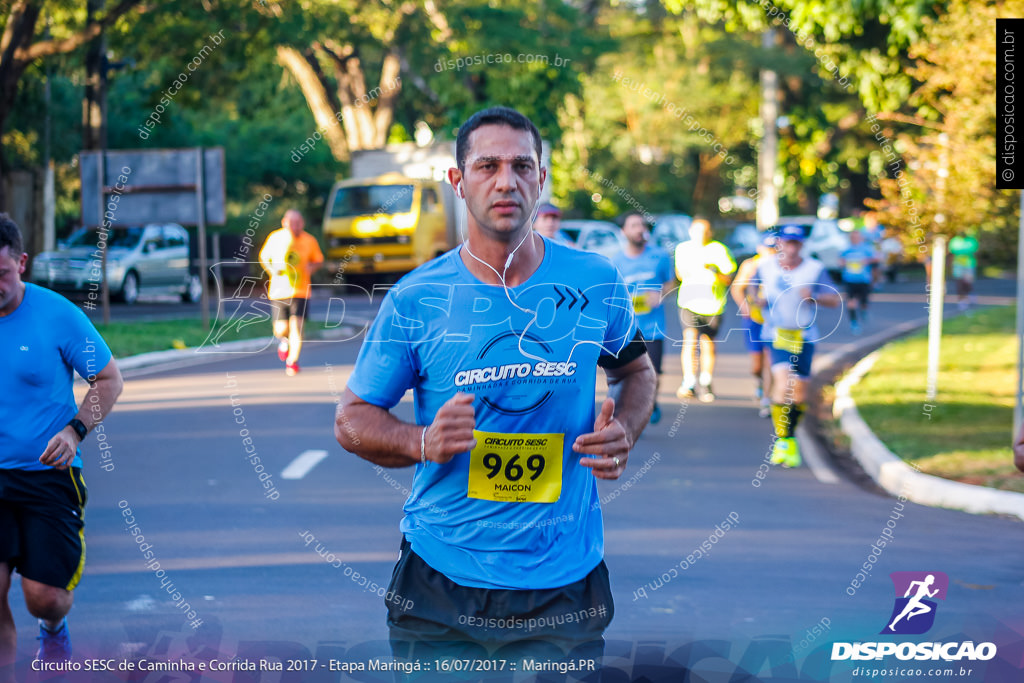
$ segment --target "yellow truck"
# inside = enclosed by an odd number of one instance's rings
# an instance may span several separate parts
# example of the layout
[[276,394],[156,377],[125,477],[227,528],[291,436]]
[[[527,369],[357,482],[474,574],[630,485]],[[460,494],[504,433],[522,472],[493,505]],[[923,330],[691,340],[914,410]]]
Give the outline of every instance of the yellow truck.
[[328,197],[322,227],[328,268],[336,273],[335,280],[372,282],[392,280],[452,248],[457,244],[457,212],[465,208],[456,202],[450,185],[443,178],[448,168],[455,165],[452,143],[448,142],[427,149],[405,143],[378,150],[369,150],[352,153],[352,177],[335,183]]

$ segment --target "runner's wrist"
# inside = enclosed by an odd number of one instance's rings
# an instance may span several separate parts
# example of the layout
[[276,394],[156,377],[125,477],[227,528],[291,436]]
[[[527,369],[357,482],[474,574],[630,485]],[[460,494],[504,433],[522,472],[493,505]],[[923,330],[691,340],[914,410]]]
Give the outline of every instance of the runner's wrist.
[[423,426],[420,433],[419,446],[419,456],[420,464],[425,466],[427,464],[426,451],[426,432],[429,426]]
[[71,419],[67,424],[65,428],[70,429],[75,435],[77,438],[79,444],[84,440],[88,433],[88,427],[80,420],[76,417]]

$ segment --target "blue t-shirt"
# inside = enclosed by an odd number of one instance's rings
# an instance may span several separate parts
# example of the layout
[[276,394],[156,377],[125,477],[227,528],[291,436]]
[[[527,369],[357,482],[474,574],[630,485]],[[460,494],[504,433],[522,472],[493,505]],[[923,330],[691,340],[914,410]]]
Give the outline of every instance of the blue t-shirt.
[[[467,269],[457,248],[407,274],[389,292],[361,348],[347,387],[364,401],[391,410],[412,387],[417,425],[430,425],[440,407],[459,391],[474,394],[475,430],[492,433],[487,439],[478,434],[475,451],[458,454],[447,464],[417,465],[401,528],[412,547],[429,565],[462,586],[507,589],[541,589],[565,586],[585,577],[604,558],[603,526],[595,477],[571,448],[577,436],[593,431],[598,356],[616,356],[637,333],[627,288],[613,266],[606,258],[544,240],[544,257],[536,272],[524,283],[507,291],[523,312],[511,304],[502,287],[482,283]],[[497,490],[496,482],[507,481],[512,490],[529,490],[546,470],[548,479],[561,469],[560,492],[546,502],[485,499],[473,494],[473,478]]]
[[872,283],[872,261],[877,261],[877,255],[874,249],[865,242],[859,245],[851,246],[842,252],[840,256],[845,262],[842,273],[842,280],[846,283]]
[[638,326],[645,339],[650,340],[664,338],[666,323],[664,309],[661,305],[651,308],[646,304],[645,294],[649,292],[658,292],[659,298],[664,282],[674,281],[674,272],[672,260],[668,253],[655,245],[647,245],[643,253],[637,257],[631,257],[624,252],[617,253],[611,260],[623,277],[633,299]]
[[[111,360],[111,352],[85,314],[63,296],[27,282],[24,297],[17,309],[0,319],[0,469],[41,470],[53,469],[38,460],[51,438],[64,428],[78,412],[73,391],[72,369],[84,378],[98,374]],[[82,464],[80,450],[71,465],[79,468]]]

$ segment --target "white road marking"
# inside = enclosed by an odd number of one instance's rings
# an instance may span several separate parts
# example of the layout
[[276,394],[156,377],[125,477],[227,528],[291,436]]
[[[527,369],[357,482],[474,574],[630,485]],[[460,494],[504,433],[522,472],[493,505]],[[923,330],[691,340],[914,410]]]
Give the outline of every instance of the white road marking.
[[828,461],[814,437],[809,434],[801,424],[797,428],[797,436],[800,450],[803,456],[804,461],[815,477],[819,482],[827,484],[838,484],[841,480]]
[[302,453],[284,469],[281,475],[282,479],[302,479],[307,474],[328,455],[328,451],[324,450],[307,450]]

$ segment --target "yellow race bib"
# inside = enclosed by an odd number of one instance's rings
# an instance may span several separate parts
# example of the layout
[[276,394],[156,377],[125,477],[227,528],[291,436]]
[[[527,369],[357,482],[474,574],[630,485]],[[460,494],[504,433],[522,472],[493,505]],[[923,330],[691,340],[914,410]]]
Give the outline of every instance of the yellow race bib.
[[776,337],[772,347],[794,354],[801,354],[804,342],[802,329],[788,329],[778,328],[776,332]]
[[477,445],[470,453],[467,497],[500,502],[554,503],[560,497],[562,482],[563,433],[539,434],[510,434],[486,432],[473,430]]
[[646,297],[644,293],[639,293],[633,296],[632,300],[634,311],[637,315],[642,315],[651,312],[650,306],[648,306]]
[[757,303],[757,298],[747,296],[746,300],[748,308],[748,313],[751,320],[757,324],[764,324],[764,317],[761,308]]

